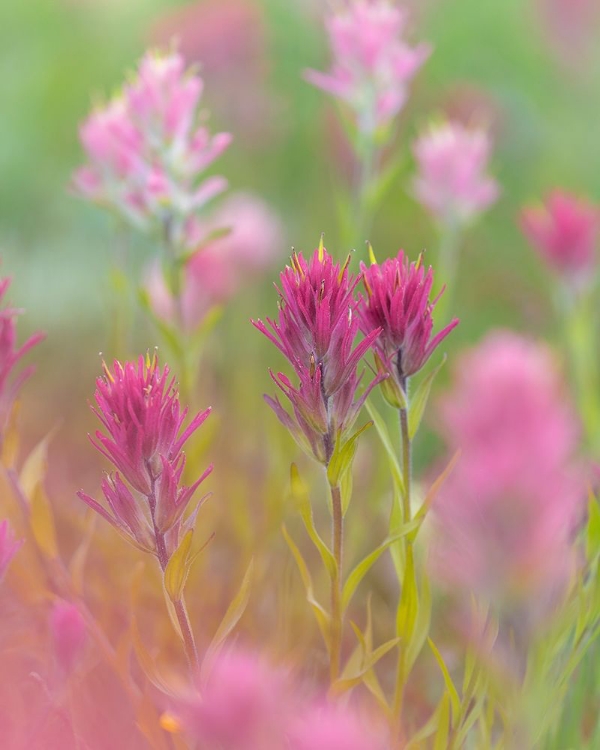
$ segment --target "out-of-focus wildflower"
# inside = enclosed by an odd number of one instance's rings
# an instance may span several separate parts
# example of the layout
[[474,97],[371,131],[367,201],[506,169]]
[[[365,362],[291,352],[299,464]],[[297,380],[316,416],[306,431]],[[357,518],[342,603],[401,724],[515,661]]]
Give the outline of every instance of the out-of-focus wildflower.
[[521,228],[533,246],[547,263],[556,271],[576,283],[584,280],[594,268],[596,264],[596,249],[600,225],[600,209],[587,201],[556,189],[548,195],[543,205],[524,209],[521,215]]
[[403,39],[407,19],[404,10],[385,0],[352,0],[326,20],[333,60],[331,71],[327,73],[311,70],[307,71],[305,75],[308,81],[336,97],[348,103],[356,116],[359,130],[367,135],[389,124],[402,108],[407,98],[408,84],[430,54],[431,48],[426,43],[411,48]]
[[436,500],[437,532],[433,567],[440,577],[460,590],[474,591],[500,608],[524,605],[529,615],[534,617],[567,582],[574,562],[572,535],[581,509],[582,487],[573,466],[579,427],[561,382],[551,351],[510,332],[495,332],[457,363],[457,383],[440,405],[442,430],[451,449],[461,449],[461,458]]
[[290,688],[284,674],[276,670],[252,653],[236,650],[219,655],[213,664],[207,681],[200,693],[182,700],[174,708],[174,718],[185,734],[203,747],[225,750],[282,750],[287,747],[286,730],[293,709]]
[[385,743],[384,735],[380,727],[367,724],[362,719],[356,709],[342,708],[328,702],[314,704],[306,711],[300,713],[290,732],[290,750],[385,750],[389,745]]
[[300,381],[298,389],[283,373],[270,375],[293,405],[294,419],[288,414],[279,401],[266,396],[266,400],[303,449],[324,464],[329,463],[337,437],[344,438],[353,425],[368,394],[378,379],[370,384],[359,398],[355,397],[361,378],[357,374],[358,363],[379,335],[380,329],[372,330],[358,345],[354,345],[359,326],[353,294],[359,279],[348,273],[349,258],[343,267],[334,261],[321,244],[308,262],[301,254],[293,253],[290,264],[281,274],[281,283],[278,322],[267,318],[268,327],[260,320],[252,322],[286,357],[293,366]]
[[12,559],[22,545],[23,541],[17,541],[11,528],[8,521],[5,520],[0,523],[0,581],[1,581]]
[[[433,271],[431,267],[426,269],[420,256],[417,262],[411,262],[401,249],[396,257],[387,259],[381,265],[373,261],[369,267],[361,263],[362,278],[367,297],[360,295],[358,309],[361,330],[367,336],[380,328],[382,332],[373,345],[376,355],[378,370],[387,374],[402,390],[406,392],[406,379],[421,370],[435,349],[458,324],[459,320],[455,319],[433,337],[433,312],[437,299],[429,300],[433,281]],[[385,380],[384,391],[389,394],[389,384]]]
[[[234,193],[227,197],[206,222],[198,223],[194,230],[196,237],[194,244],[202,242],[202,238],[215,234],[214,239],[203,245],[188,259],[185,265],[179,302],[175,300],[158,264],[152,265],[147,276],[146,288],[153,311],[160,319],[170,322],[176,321],[178,313],[184,330],[190,332],[197,328],[211,308],[227,301],[251,278],[263,272],[277,258],[283,232],[279,219],[264,201],[250,194]],[[221,229],[227,232],[221,236],[216,236]]]
[[269,147],[285,121],[269,83],[271,68],[270,49],[265,8],[254,0],[220,0],[216,3],[207,3],[202,0],[167,9],[152,24],[151,37],[159,45],[169,44],[172,39],[178,39],[180,52],[189,63],[200,63],[203,75],[211,82],[211,107],[223,122],[235,123],[235,137],[250,147],[257,145]]
[[69,675],[74,670],[82,654],[87,638],[86,625],[82,615],[76,605],[59,599],[54,605],[50,617],[50,631],[57,662],[64,675]]
[[166,365],[162,371],[155,357],[139,357],[138,364],[115,362],[112,371],[104,365],[104,377],[98,378],[95,396],[97,407],[92,407],[108,434],[97,431],[92,443],[116,467],[117,472],[107,475],[101,485],[110,512],[83,491],[78,492],[79,497],[143,550],[156,554],[163,569],[183,533],[194,526],[195,512],[183,521],[183,515],[197,488],[212,470],[212,464],[192,486],[180,486],[185,464],[184,444],[208,417],[210,408],[196,415],[184,429],[188,408],[181,410],[178,391]]
[[563,62],[570,66],[575,66],[580,74],[588,68],[590,73],[593,69],[589,57],[595,48],[598,25],[600,21],[600,8],[596,0],[536,0],[535,4],[537,9],[541,27],[546,33],[553,49]]
[[[3,306],[0,310],[0,445],[4,435],[7,420],[17,393],[24,382],[33,372],[33,366],[26,367],[13,378],[13,371],[19,361],[29,350],[43,339],[44,335],[40,333],[32,335],[21,347],[17,347],[16,320],[21,311],[13,307]],[[6,277],[0,280],[0,306],[5,304],[4,298],[12,280]]]
[[178,249],[189,247],[188,228],[196,212],[210,199],[225,189],[226,181],[220,177],[201,178],[202,173],[230,144],[230,136],[224,132],[212,136],[200,119],[198,107],[203,87],[202,78],[185,69],[183,58],[178,53],[164,54],[149,52],[143,57],[136,74],[123,90],[105,105],[94,110],[80,128],[80,138],[89,163],[75,172],[73,182],[76,191],[84,197],[110,208],[141,229],[161,233],[169,245]]
[[469,223],[496,201],[499,194],[498,183],[486,173],[491,150],[490,138],[485,130],[466,127],[458,122],[448,122],[432,127],[418,138],[413,147],[414,154],[417,164],[417,175],[414,181],[414,193],[419,201],[439,223],[447,227],[456,227]]

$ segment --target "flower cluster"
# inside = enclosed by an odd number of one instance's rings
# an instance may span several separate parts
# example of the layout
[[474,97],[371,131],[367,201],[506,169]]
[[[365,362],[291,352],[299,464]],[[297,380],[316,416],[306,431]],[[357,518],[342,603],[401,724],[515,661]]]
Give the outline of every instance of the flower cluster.
[[[178,321],[186,332],[191,332],[199,326],[209,310],[231,298],[248,279],[261,273],[276,256],[281,242],[282,230],[279,220],[267,204],[253,195],[235,192],[229,196],[218,206],[209,220],[203,222],[202,235],[207,237],[214,233],[215,238],[202,246],[185,262],[179,306],[182,320]],[[160,264],[154,263],[147,274],[146,289],[154,314],[165,322],[173,322],[176,318],[177,304],[161,271]],[[219,230],[224,230],[225,234],[218,236]]]
[[359,280],[348,272],[349,257],[343,267],[334,261],[321,244],[308,261],[299,253],[292,254],[291,265],[282,271],[278,321],[267,319],[268,328],[261,320],[253,321],[254,325],[276,345],[293,366],[300,383],[297,389],[284,373],[271,374],[274,381],[293,405],[294,419],[287,413],[277,398],[265,397],[281,421],[305,450],[323,464],[329,463],[337,437],[344,438],[354,423],[374,381],[356,401],[355,396],[362,376],[357,375],[358,363],[380,333],[379,329],[371,331],[358,345],[354,345],[359,326],[353,294]]
[[457,363],[457,383],[440,405],[442,431],[452,449],[461,449],[461,459],[439,494],[436,507],[438,521],[435,554],[435,570],[446,581],[461,590],[475,591],[501,607],[525,606],[530,615],[567,582],[574,560],[572,536],[581,509],[582,485],[575,478],[573,462],[579,426],[563,389],[552,354],[546,348],[508,332],[495,332]]
[[[44,335],[40,333],[34,334],[19,348],[16,344],[16,320],[21,311],[11,307],[3,307],[0,311],[0,443],[1,443],[14,400],[22,384],[32,374],[33,366],[26,367],[13,379],[13,371],[18,362],[29,350],[43,339]],[[4,297],[11,283],[10,278],[2,278],[0,282],[0,304],[4,303]]]
[[439,223],[447,227],[457,227],[470,222],[497,200],[499,192],[498,183],[486,173],[491,149],[489,136],[484,130],[468,128],[457,122],[448,122],[432,127],[418,138],[413,148],[418,170],[414,183],[414,193],[419,201]]
[[275,668],[253,653],[237,649],[219,655],[215,661],[201,695],[197,693],[181,698],[163,718],[165,726],[174,730],[182,730],[187,737],[205,747],[227,750],[345,750],[383,750],[386,746],[380,727],[373,721],[364,721],[354,710],[323,701],[307,701],[301,697],[299,686],[293,684],[289,674]]
[[17,541],[7,520],[4,520],[0,525],[0,581],[1,581],[12,559],[22,545],[23,541]]
[[577,283],[595,268],[598,236],[600,229],[600,209],[586,201],[563,191],[555,190],[548,195],[543,205],[524,209],[521,215],[521,227],[527,238],[542,257],[552,268],[567,279]]
[[328,73],[310,70],[305,74],[308,81],[350,105],[357,119],[359,131],[370,135],[379,128],[385,127],[400,111],[406,100],[408,84],[430,54],[430,45],[422,44],[412,48],[402,38],[406,24],[406,15],[402,9],[395,7],[386,0],[354,0],[326,20],[333,58],[332,70]]
[[380,264],[373,261],[370,266],[361,263],[362,278],[367,296],[360,295],[358,310],[361,331],[367,336],[379,328],[382,332],[373,345],[379,370],[390,376],[390,383],[385,383],[384,392],[391,394],[390,386],[392,380],[405,392],[407,379],[423,367],[435,349],[458,324],[458,319],[453,320],[432,338],[433,322],[432,313],[437,300],[429,301],[433,280],[433,271],[431,267],[426,269],[420,256],[417,262],[410,262],[401,249],[397,256],[386,260]]
[[76,191],[84,197],[114,210],[132,224],[144,230],[162,232],[175,247],[188,247],[197,231],[196,212],[210,199],[225,189],[226,183],[222,177],[213,177],[200,181],[201,174],[227,147],[232,139],[225,133],[211,135],[206,126],[199,122],[198,106],[203,87],[202,78],[185,69],[184,59],[178,53],[162,54],[149,52],[141,61],[137,73],[121,92],[102,107],[95,109],[80,128],[80,138],[89,162],[75,172],[73,180]]
[[105,376],[97,379],[96,406],[92,408],[107,432],[97,431],[92,443],[118,469],[102,481],[102,490],[110,511],[81,490],[79,497],[140,548],[156,555],[163,569],[173,551],[177,548],[180,537],[194,526],[196,512],[183,521],[183,515],[198,487],[213,469],[211,465],[192,486],[180,486],[185,465],[184,444],[208,417],[210,408],[196,415],[184,430],[187,409],[181,410],[178,393],[167,366],[161,370],[155,355],[153,359],[140,357],[137,365],[115,361],[112,372],[104,365]]

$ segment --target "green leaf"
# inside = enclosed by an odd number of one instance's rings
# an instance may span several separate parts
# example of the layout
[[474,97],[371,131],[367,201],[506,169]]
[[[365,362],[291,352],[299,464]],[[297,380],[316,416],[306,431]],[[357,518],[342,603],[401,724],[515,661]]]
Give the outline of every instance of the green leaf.
[[415,436],[419,428],[430,393],[433,382],[438,373],[446,360],[446,355],[444,355],[440,364],[436,367],[423,379],[410,401],[410,405],[408,415],[408,428],[409,438],[412,440]]
[[310,539],[318,550],[322,560],[332,580],[337,574],[337,565],[333,555],[315,528],[311,505],[307,486],[300,476],[296,463],[292,463],[290,470],[291,494],[296,503]]
[[414,557],[412,544],[407,544],[406,551],[406,563],[402,586],[402,590],[396,618],[396,635],[400,637],[407,648],[412,638],[414,632],[419,606],[417,585],[414,564]]
[[453,720],[456,720],[459,714],[461,702],[458,692],[454,684],[441,654],[430,637],[427,640],[430,647],[439,666],[443,676],[449,698],[451,703]]
[[388,457],[394,483],[401,495],[404,493],[404,485],[402,473],[398,459],[397,451],[394,447],[384,420],[368,398],[365,405],[368,412],[371,418]]
[[428,576],[426,574],[422,579],[419,600],[418,611],[413,636],[407,648],[406,661],[407,674],[410,672],[418,657],[427,639],[430,627],[432,606],[431,587]]
[[[424,520],[431,507],[432,504],[439,491],[459,460],[461,453],[459,449],[452,457],[447,465],[440,475],[438,476],[429,489],[421,506],[415,515],[415,519]],[[414,542],[414,537],[410,540]]]
[[368,422],[342,444],[337,439],[335,447],[327,468],[327,475],[329,483],[332,487],[337,487],[344,476],[351,466],[356,452],[358,438],[365,430],[372,426],[373,422]]
[[444,692],[440,704],[440,709],[438,717],[438,730],[435,737],[434,744],[434,750],[447,750],[448,746],[448,742],[450,719],[450,700],[448,694]]
[[182,595],[186,580],[189,573],[190,561],[190,553],[193,535],[193,529],[190,529],[183,537],[179,545],[175,551],[171,556],[165,570],[164,577],[164,582],[165,588],[172,602],[177,602],[181,600]]
[[590,491],[588,503],[588,521],[586,535],[586,554],[588,561],[592,561],[600,552],[600,505],[594,495]]
[[374,550],[369,554],[359,563],[355,567],[349,575],[344,585],[342,595],[342,611],[346,610],[358,586],[366,574],[381,555],[381,554],[393,544],[409,534],[415,527],[419,525],[419,521],[412,521],[404,527],[400,533],[386,539]]
[[251,559],[239,590],[229,606],[211,642],[206,651],[201,670],[201,680],[204,681],[215,657],[218,654],[227,638],[239,622],[245,611],[249,600],[254,566],[254,561]]
[[293,555],[297,565],[305,588],[307,600],[313,610],[320,630],[328,650],[330,649],[330,616],[322,606],[317,601],[314,596],[312,581],[309,571],[300,551],[293,541],[284,524],[282,530],[283,535]]

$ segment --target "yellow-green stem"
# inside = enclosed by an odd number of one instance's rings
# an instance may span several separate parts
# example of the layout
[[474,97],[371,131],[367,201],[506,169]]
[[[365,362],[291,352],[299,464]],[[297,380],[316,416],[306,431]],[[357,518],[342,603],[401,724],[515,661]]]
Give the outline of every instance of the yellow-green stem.
[[341,598],[342,588],[343,538],[343,513],[340,486],[330,486],[332,505],[332,544],[333,554],[336,565],[331,580],[331,620],[330,643],[330,677],[332,683],[339,677],[340,668],[343,616]]

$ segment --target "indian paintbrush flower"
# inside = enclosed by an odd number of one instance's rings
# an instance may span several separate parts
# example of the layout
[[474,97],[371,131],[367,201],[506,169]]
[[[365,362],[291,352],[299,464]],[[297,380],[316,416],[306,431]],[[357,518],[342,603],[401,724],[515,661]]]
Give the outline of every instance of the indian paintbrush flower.
[[413,147],[414,154],[417,164],[417,175],[414,180],[414,192],[417,199],[438,222],[446,228],[460,227],[469,223],[496,201],[499,191],[498,183],[486,173],[492,145],[488,133],[483,129],[469,128],[457,122],[447,122],[432,127],[418,138]]
[[223,177],[211,177],[201,181],[202,172],[229,146],[231,138],[227,133],[211,134],[201,121],[198,107],[203,87],[203,80],[191,71],[186,71],[183,57],[175,52],[168,54],[148,52],[141,61],[137,72],[130,82],[103,107],[97,107],[80,127],[80,138],[89,163],[75,172],[73,179],[74,188],[83,197],[109,208],[140,229],[165,234],[170,245],[184,249],[190,247],[192,230],[196,212],[208,201],[227,187]]
[[367,294],[359,296],[358,315],[362,332],[368,337],[373,330],[382,330],[373,345],[378,371],[390,375],[389,381],[384,381],[384,395],[398,409],[402,404],[402,394],[394,395],[394,385],[406,393],[406,380],[422,368],[436,348],[458,324],[458,319],[453,320],[433,337],[433,311],[438,298],[430,300],[433,277],[432,267],[426,269],[420,256],[417,262],[411,262],[401,249],[397,256],[378,264],[372,255],[370,266],[361,262],[362,280]]
[[598,238],[600,230],[600,209],[587,201],[560,190],[554,190],[547,197],[542,206],[524,208],[521,215],[521,227],[526,237],[541,256],[555,271],[574,282],[583,281],[596,265],[596,254]]
[[271,374],[274,381],[292,404],[294,417],[284,409],[279,400],[265,396],[266,400],[303,449],[325,465],[329,463],[337,437],[344,438],[353,425],[368,394],[378,379],[370,384],[359,398],[355,398],[362,376],[357,375],[358,363],[379,335],[379,329],[372,330],[355,346],[359,326],[353,294],[359,279],[348,272],[349,257],[343,266],[333,260],[321,243],[308,262],[301,253],[293,253],[290,264],[281,274],[281,283],[278,320],[267,319],[267,326],[260,320],[252,322],[286,357],[293,367],[300,382],[297,388],[284,373]]
[[305,75],[309,82],[347,103],[354,112],[360,133],[371,135],[378,129],[387,126],[403,107],[407,97],[408,84],[432,51],[426,43],[411,48],[403,39],[407,18],[403,9],[395,6],[386,0],[353,0],[327,19],[326,24],[334,63],[329,74],[309,69]]
[[163,569],[172,553],[177,547],[180,537],[193,527],[195,511],[184,521],[183,516],[197,488],[213,469],[211,465],[192,486],[181,486],[185,463],[184,444],[208,417],[210,408],[198,414],[184,427],[188,409],[181,409],[177,388],[167,366],[161,369],[156,356],[139,358],[138,364],[115,362],[112,371],[104,364],[104,377],[98,378],[95,397],[97,406],[92,408],[106,431],[97,431],[91,442],[118,470],[105,477],[101,487],[110,511],[81,490],[79,497],[140,548],[156,555]]

